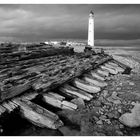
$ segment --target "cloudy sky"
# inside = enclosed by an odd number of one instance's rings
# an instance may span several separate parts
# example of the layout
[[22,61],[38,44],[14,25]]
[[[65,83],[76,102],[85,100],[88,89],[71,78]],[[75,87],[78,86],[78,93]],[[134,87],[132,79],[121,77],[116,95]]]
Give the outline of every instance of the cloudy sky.
[[88,31],[88,15],[90,10],[93,10],[95,14],[95,38],[97,43],[105,44],[109,39],[111,44],[114,39],[116,43],[124,43],[140,44],[140,5],[115,5],[117,4],[111,5],[107,4],[103,5],[91,4],[84,5],[74,4],[75,5],[70,4],[66,4],[62,5],[58,4],[54,5],[47,4],[41,5],[28,5],[24,4],[18,5],[6,5],[0,4],[0,26],[1,24],[0,33],[0,41],[21,41],[25,42],[25,41],[29,42],[36,41],[44,41],[50,39],[82,39],[86,40]]

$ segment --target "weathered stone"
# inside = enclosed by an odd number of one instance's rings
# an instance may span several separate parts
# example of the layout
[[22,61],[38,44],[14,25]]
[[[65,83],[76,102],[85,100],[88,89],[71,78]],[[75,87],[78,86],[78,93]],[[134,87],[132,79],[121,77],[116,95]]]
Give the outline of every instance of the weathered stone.
[[111,80],[111,77],[106,77],[106,80]]
[[122,113],[122,109],[118,109],[118,112],[121,113]]
[[121,104],[121,101],[118,99],[116,100],[111,97],[113,96],[111,96],[107,98],[108,101],[113,103],[116,104]]
[[129,81],[129,85],[134,86],[135,84],[133,82]]
[[93,116],[94,120],[97,121],[99,120],[99,118],[95,116]]
[[140,104],[136,104],[135,106],[131,111],[131,113],[126,113],[124,114],[119,118],[120,122],[127,126],[132,127],[139,127],[140,125]]
[[97,136],[107,136],[103,133],[98,133],[99,135]]
[[114,117],[113,113],[108,113],[107,115],[109,119],[110,117],[110,119]]
[[104,90],[103,93],[103,97],[106,97],[108,95],[108,91],[106,90]]
[[119,130],[119,125],[116,123],[111,124],[113,125],[115,130]]
[[120,113],[117,111],[112,112],[114,113],[114,118],[116,118],[116,119],[120,117]]
[[101,96],[98,98],[98,100],[103,101],[104,98]]
[[105,104],[107,109],[109,109],[112,105],[112,103],[108,102],[104,102],[104,104]]
[[98,112],[102,115],[104,114],[102,111]]
[[99,133],[95,131],[94,133],[93,131],[93,136],[99,136],[100,133]]
[[135,105],[137,103],[133,101],[133,102],[130,103],[133,105]]
[[114,110],[115,111],[112,111],[106,115],[111,119],[112,118],[116,118],[116,119],[120,117],[120,113],[118,111]]
[[122,86],[124,84],[122,82],[118,85]]
[[65,136],[75,136],[79,135],[80,132],[75,129],[70,129],[69,127],[63,126],[64,127],[60,127],[59,131]]
[[119,100],[114,100],[114,102],[112,103],[117,104],[121,104],[121,101]]
[[110,119],[106,119],[105,121],[107,124],[111,124],[111,123]]
[[101,102],[97,100],[95,101],[94,102],[94,106],[96,107],[100,107],[101,106]]
[[125,99],[124,101],[123,99],[122,104],[127,105],[127,101]]
[[122,132],[118,130],[116,130],[115,133],[117,136],[123,136],[123,132]]
[[123,129],[124,127],[125,126],[121,124],[119,125],[120,129]]
[[103,108],[100,108],[99,113],[103,115],[104,113],[105,112]]
[[121,90],[121,87],[117,87],[116,89],[117,91]]
[[112,94],[112,98],[116,100],[120,100],[121,99],[117,96],[118,94],[115,90]]
[[76,98],[70,101],[78,106],[78,108],[84,108],[85,106],[85,104],[82,98]]
[[99,113],[100,107],[94,107],[93,109],[92,107],[92,112],[94,112]]
[[125,92],[121,91],[119,91],[118,93],[118,97],[120,93],[121,96],[121,94],[125,94]]
[[102,115],[98,118],[101,120],[105,120],[107,117],[104,115]]
[[96,124],[100,125],[104,125],[103,124],[102,120],[100,120],[96,122]]
[[113,102],[113,100],[111,96],[106,99],[110,102]]

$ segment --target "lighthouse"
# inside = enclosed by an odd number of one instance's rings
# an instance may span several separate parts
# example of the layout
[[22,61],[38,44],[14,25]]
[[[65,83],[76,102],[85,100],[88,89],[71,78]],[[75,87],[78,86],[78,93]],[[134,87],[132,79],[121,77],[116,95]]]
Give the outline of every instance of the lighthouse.
[[91,11],[89,15],[89,19],[88,30],[88,45],[92,47],[94,46],[94,13]]

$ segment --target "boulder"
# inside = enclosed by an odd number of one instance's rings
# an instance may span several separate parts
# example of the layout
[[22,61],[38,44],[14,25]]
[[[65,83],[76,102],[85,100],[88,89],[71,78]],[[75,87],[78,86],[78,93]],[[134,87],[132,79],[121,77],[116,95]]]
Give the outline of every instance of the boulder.
[[104,125],[103,124],[102,120],[100,120],[96,122],[96,124],[100,125]]
[[118,94],[115,90],[112,94],[112,98],[115,100],[119,100],[121,99],[117,96]]
[[94,106],[97,107],[101,107],[101,102],[97,100],[96,99],[93,103]]
[[75,129],[71,129],[71,128],[67,126],[62,126],[64,127],[60,127],[59,130],[64,136],[78,136],[80,132],[79,131]]
[[118,99],[113,99],[111,95],[110,97],[107,98],[108,101],[113,103],[116,104],[121,104],[121,101]]
[[139,127],[140,125],[140,104],[135,104],[134,108],[131,110],[131,113],[126,113],[122,115],[119,119],[120,122],[129,127],[133,127],[131,128],[135,127]]
[[118,130],[115,131],[116,136],[123,136],[123,132],[122,132]]
[[129,81],[129,85],[132,86],[136,85],[134,83],[134,82]]
[[107,97],[108,93],[107,89],[106,91],[105,89],[103,92],[103,97]]
[[85,106],[84,100],[81,98],[76,98],[70,101],[78,106],[78,108],[84,108]]

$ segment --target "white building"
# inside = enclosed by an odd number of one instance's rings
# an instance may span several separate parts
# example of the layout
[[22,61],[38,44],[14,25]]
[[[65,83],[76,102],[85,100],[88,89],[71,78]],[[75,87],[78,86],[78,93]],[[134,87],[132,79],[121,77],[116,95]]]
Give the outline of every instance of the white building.
[[88,30],[88,45],[92,47],[94,46],[94,13],[91,11],[89,15],[89,19]]
[[54,45],[57,45],[61,42],[57,41],[50,41],[50,43]]
[[45,45],[49,45],[51,43],[47,41],[43,43],[47,44]]
[[85,46],[85,43],[75,42],[70,41],[72,42],[67,42],[66,46]]

